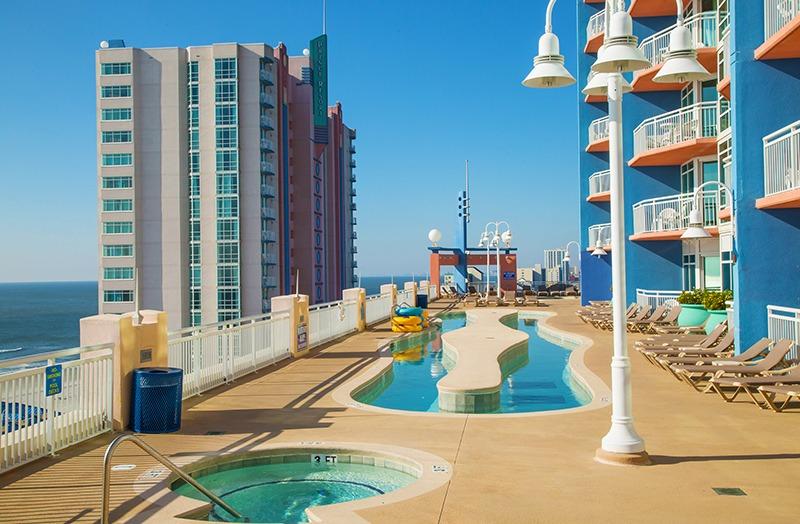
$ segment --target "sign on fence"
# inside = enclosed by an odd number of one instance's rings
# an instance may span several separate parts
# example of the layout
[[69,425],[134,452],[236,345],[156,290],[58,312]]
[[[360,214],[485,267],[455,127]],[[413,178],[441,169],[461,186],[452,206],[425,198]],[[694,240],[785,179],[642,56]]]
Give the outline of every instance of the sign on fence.
[[297,330],[297,349],[298,351],[306,349],[308,342],[307,325],[303,323],[298,325]]
[[62,390],[62,380],[63,372],[61,363],[46,368],[45,379],[45,395],[49,397],[60,394]]

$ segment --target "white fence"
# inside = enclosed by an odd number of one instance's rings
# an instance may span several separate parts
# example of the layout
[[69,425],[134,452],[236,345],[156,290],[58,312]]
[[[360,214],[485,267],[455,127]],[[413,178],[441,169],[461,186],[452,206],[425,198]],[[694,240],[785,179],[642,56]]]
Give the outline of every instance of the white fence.
[[589,195],[595,195],[601,193],[610,192],[610,170],[603,170],[605,171],[594,172],[589,178]]
[[677,298],[683,292],[681,291],[651,290],[637,289],[637,303],[641,306],[650,306],[651,310],[653,310],[663,304],[667,304],[671,306],[677,303]]
[[800,358],[800,309],[769,305],[767,306],[768,328],[768,337],[773,340],[788,339],[794,341],[794,345],[788,358],[795,359]]
[[405,304],[411,306],[415,306],[416,304],[415,299],[415,295],[413,290],[397,290],[397,305]]
[[[690,29],[695,48],[713,48],[717,46],[717,11],[710,11],[689,16],[684,22],[684,26]],[[670,38],[670,32],[677,26],[673,25],[642,40],[639,47],[647,59],[655,66],[661,64],[666,61],[666,56],[669,50]]]
[[288,314],[266,315],[194,328],[189,328],[169,334],[168,349],[168,360],[169,366],[183,369],[183,397],[187,398],[217,387],[239,377],[289,357],[290,325]]
[[601,246],[608,246],[611,242],[611,233],[610,223],[599,224],[588,227],[588,244],[591,249],[595,248],[598,238],[601,242]]
[[800,121],[797,121],[763,138],[764,162],[764,173],[765,195],[770,195],[800,187]]
[[634,131],[634,154],[639,155],[657,149],[676,145],[688,141],[703,138],[717,138],[717,101],[694,104],[683,108],[650,118],[642,122]]
[[605,29],[605,10],[602,10],[591,16],[588,22],[587,27],[587,41],[590,40],[596,36],[604,33]]
[[329,303],[316,305],[309,308],[309,341],[310,347],[315,347],[357,330],[358,326],[358,320],[357,301],[338,301]]
[[800,12],[800,1],[796,0],[764,0],[765,19],[764,31],[766,40],[772,37],[793,20]]
[[[110,430],[112,426],[113,377],[112,372],[112,345],[101,345],[64,350],[4,361],[0,362],[0,372],[7,371],[0,376],[0,473]],[[55,364],[60,364],[62,369],[61,393],[46,397],[46,369]],[[62,359],[77,356],[75,360],[62,361]]]
[[590,144],[604,140],[609,138],[609,130],[608,126],[609,122],[609,118],[607,115],[606,117],[602,117],[591,122],[589,128],[589,142]]
[[392,295],[387,293],[388,294],[380,294],[366,297],[366,321],[367,325],[370,325],[380,321],[387,320],[391,315],[392,305]]
[[[633,206],[634,222],[634,234],[644,233],[676,231],[689,227],[689,217],[693,204],[693,193],[685,193],[677,195],[650,199],[639,202]],[[708,227],[718,225],[719,197],[719,191],[703,191],[701,199],[703,218],[703,226]]]

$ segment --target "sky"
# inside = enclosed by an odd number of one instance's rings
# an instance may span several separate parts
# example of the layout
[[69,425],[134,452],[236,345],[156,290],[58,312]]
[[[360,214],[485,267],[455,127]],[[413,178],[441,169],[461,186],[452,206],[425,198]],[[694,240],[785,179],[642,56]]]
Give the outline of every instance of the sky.
[[[519,84],[530,69],[544,24],[545,0],[406,0],[398,3],[379,0],[328,0],[329,69],[329,102],[342,101],[346,124],[357,129],[358,261],[361,275],[424,274],[427,267],[427,232],[434,227],[443,231],[445,245],[457,234],[457,197],[464,184],[464,161],[469,158],[472,217],[469,235],[476,245],[487,221],[506,220],[511,227],[521,267],[542,261],[542,249],[561,246],[578,237],[577,87],[545,90],[529,90]],[[121,38],[134,47],[175,47],[226,42],[286,44],[290,53],[297,56],[322,29],[321,0],[274,0],[218,2],[201,1],[69,2],[48,0],[37,2],[10,2],[4,5],[0,25],[5,81],[0,83],[0,281],[97,280],[97,194],[94,54],[101,40]],[[568,69],[575,70],[575,7],[563,1],[555,7],[554,29],[560,38]]]

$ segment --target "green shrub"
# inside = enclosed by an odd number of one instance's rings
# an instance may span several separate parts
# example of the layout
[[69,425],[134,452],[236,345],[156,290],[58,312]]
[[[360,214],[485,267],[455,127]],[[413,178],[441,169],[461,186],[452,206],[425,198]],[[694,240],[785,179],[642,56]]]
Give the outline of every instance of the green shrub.
[[733,293],[731,290],[713,291],[705,290],[703,298],[703,304],[706,309],[710,311],[716,311],[725,310],[726,306],[725,302],[733,299]]
[[678,303],[682,304],[691,305],[698,305],[703,303],[704,291],[699,289],[688,291],[683,291],[677,299]]

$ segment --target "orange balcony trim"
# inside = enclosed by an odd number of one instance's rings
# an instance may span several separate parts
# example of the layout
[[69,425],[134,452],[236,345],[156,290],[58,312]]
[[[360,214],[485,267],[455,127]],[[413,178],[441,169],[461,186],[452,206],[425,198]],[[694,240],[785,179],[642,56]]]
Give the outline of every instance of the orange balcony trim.
[[607,192],[603,192],[592,194],[594,195],[589,195],[586,199],[587,202],[610,202],[610,191],[605,191]]
[[728,206],[724,208],[719,210],[718,214],[718,218],[722,221],[729,221],[732,217],[732,211],[730,206]]
[[755,58],[758,60],[767,60],[793,58],[800,58],[800,16],[796,16],[789,23],[755,50]]
[[721,81],[719,83],[717,87],[718,92],[725,98],[730,101],[731,78],[728,76]]
[[761,209],[775,209],[800,208],[800,188],[785,191],[761,198],[756,200],[756,208]]
[[607,96],[603,95],[587,95],[584,99],[585,103],[602,103],[607,102]]
[[584,53],[591,54],[596,54],[599,49],[603,43],[604,39],[604,33],[599,34],[594,36],[588,40],[584,49]]
[[590,143],[586,148],[586,152],[594,153],[595,152],[609,152],[609,139],[607,138],[602,140],[601,140]]
[[[663,66],[663,62],[645,70],[635,73],[632,83],[633,92],[675,91],[681,90],[686,84],[676,83],[665,84],[655,82],[653,79]],[[710,73],[716,73],[717,67],[717,63],[716,48],[700,48],[698,51],[698,60]]]
[[706,137],[702,138],[689,140],[676,144],[647,151],[634,157],[629,161],[628,165],[632,167],[641,167],[662,166],[681,165],[694,158],[716,154],[717,148],[717,142],[716,138]]
[[[629,12],[632,17],[644,17],[667,16],[676,16],[676,4],[674,0],[632,0],[630,7]],[[684,0],[684,5],[688,4],[691,0]]]
[[600,4],[605,3],[605,0],[584,0],[584,3],[589,4]]
[[[629,236],[629,240],[637,242],[650,241],[661,241],[680,240],[682,235],[687,230],[683,229],[678,230],[650,232],[636,234]],[[707,227],[706,230],[713,236],[719,236],[719,232],[718,227]]]
[[[612,246],[610,244],[608,245],[604,245],[603,248],[606,252],[608,252],[612,250]],[[586,251],[590,253],[595,250],[595,246],[586,249]]]

